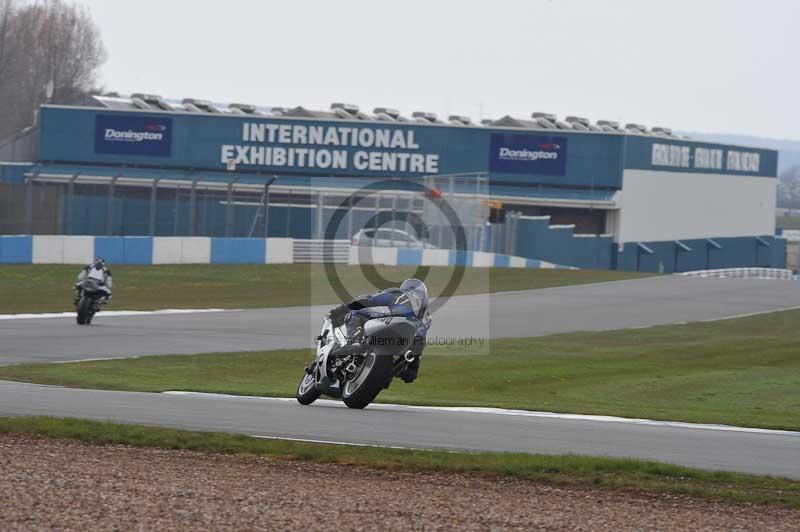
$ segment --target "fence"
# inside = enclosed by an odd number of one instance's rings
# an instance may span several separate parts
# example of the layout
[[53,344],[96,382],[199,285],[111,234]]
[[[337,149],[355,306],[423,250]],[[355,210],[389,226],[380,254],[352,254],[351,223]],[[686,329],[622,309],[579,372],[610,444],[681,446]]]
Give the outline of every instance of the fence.
[[[308,186],[282,185],[280,179],[275,184],[218,181],[196,177],[187,180],[135,177],[131,175],[104,176],[74,175],[29,175],[23,183],[0,183],[0,234],[114,236],[266,238],[325,239],[332,220],[342,219],[334,234],[335,239],[349,240],[362,228],[395,228],[422,237],[435,248],[452,249],[456,247],[452,221],[444,218],[430,200],[417,192],[402,189],[400,181],[396,190],[361,190],[355,194],[322,185],[323,179],[311,179]],[[489,224],[485,178],[470,176],[444,176],[425,182],[458,212],[458,222],[467,236],[466,249],[510,254],[513,237],[511,224]],[[350,184],[355,189],[365,183]]]

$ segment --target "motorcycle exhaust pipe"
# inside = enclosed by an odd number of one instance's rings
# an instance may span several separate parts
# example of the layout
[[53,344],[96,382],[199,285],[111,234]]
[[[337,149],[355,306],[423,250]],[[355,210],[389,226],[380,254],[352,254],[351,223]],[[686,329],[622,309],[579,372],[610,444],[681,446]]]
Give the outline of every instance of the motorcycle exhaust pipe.
[[413,354],[412,350],[409,350],[404,353],[403,357],[405,361],[409,363],[413,362],[416,357],[417,356]]

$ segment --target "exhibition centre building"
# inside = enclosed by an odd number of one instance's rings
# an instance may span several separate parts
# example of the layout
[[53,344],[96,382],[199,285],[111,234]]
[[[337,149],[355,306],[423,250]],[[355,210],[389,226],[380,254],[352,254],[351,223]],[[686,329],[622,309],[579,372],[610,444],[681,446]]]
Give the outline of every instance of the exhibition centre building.
[[[416,112],[409,118],[390,108],[376,108],[369,114],[352,105],[335,104],[323,112],[302,108],[263,108],[240,104],[223,106],[200,100],[166,101],[156,96],[140,94],[129,97],[95,96],[89,106],[42,106],[33,126],[0,143],[0,235],[87,235],[100,236],[322,239],[337,210],[353,207],[335,231],[335,238],[349,240],[369,225],[395,224],[397,213],[425,246],[451,248],[455,243],[440,227],[455,221],[432,215],[426,201],[449,201],[466,231],[466,252],[495,252],[572,267],[672,272],[733,267],[785,267],[785,241],[775,235],[777,151],[694,141],[659,128],[534,113],[529,117],[504,117],[475,124],[468,117],[452,116],[444,121],[432,113]],[[367,191],[370,198],[353,202]]]

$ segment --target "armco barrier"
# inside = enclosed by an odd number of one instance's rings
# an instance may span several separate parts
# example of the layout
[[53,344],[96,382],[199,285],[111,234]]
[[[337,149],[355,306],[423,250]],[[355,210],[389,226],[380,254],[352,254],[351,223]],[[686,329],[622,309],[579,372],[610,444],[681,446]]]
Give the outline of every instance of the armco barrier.
[[747,278],[770,279],[777,279],[794,280],[798,278],[791,270],[774,268],[729,268],[727,269],[701,270],[689,272],[685,272],[679,275],[706,278]]
[[[255,238],[173,237],[103,237],[81,236],[21,236],[0,236],[0,264],[86,264],[96,257],[102,257],[112,264],[262,264],[319,263],[323,262],[322,242],[302,239],[280,238],[259,239]],[[394,266],[449,266],[576,269],[545,261],[485,252],[402,248],[361,248],[351,246],[348,241],[333,241],[334,262],[345,264],[367,263]]]

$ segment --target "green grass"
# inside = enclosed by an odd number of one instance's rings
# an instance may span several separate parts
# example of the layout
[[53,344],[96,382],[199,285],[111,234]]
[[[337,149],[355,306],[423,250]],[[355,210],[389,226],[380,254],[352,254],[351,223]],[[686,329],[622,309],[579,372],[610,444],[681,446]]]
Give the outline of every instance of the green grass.
[[[108,309],[147,310],[170,308],[253,308],[335,303],[339,301],[332,289],[321,266],[301,265],[191,265],[169,266],[111,266],[114,277],[114,297]],[[80,267],[57,265],[0,266],[0,313],[49,312],[72,310],[72,287]],[[494,268],[467,268],[457,294],[469,294],[540,288],[628,279],[648,275],[634,272],[578,270],[549,270]],[[336,269],[344,286],[354,295],[376,290],[356,266],[341,266]],[[438,295],[450,279],[453,269],[449,267],[432,267],[426,280],[433,295]],[[378,267],[378,271],[391,282],[384,283],[380,288],[396,285],[414,274],[415,267]]]
[[800,482],[787,479],[720,472],[711,472],[648,461],[577,456],[558,456],[500,453],[457,453],[434,451],[418,451],[337,445],[326,445],[263,439],[220,433],[204,433],[80,420],[37,417],[33,418],[0,418],[0,433],[28,434],[51,438],[77,440],[91,444],[118,444],[219,453],[256,455],[279,459],[366,466],[384,469],[423,471],[445,471],[461,473],[476,473],[528,479],[564,486],[628,489],[649,492],[688,495],[723,501],[781,505],[800,508]]
[[[487,354],[463,355],[458,349],[430,346],[426,353],[418,381],[411,385],[396,381],[378,397],[381,401],[411,404],[485,406],[591,414],[800,430],[800,310],[721,321],[606,332],[566,334],[527,339],[492,340]],[[271,352],[145,357],[135,359],[59,364],[19,365],[0,368],[0,379],[90,388],[151,391],[180,390],[268,396],[292,396],[304,366],[310,359],[310,349]]]
[[800,217],[796,216],[776,216],[776,227],[782,229],[796,230],[800,229]]

